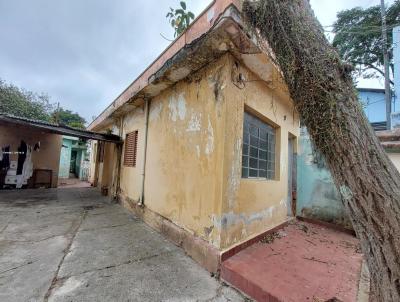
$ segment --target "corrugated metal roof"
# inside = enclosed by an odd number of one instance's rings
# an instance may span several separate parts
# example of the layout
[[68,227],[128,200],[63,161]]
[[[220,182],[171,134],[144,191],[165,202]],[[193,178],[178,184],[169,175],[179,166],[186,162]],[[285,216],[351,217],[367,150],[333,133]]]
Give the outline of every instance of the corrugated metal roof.
[[119,136],[111,134],[100,133],[79,129],[74,128],[66,125],[54,123],[22,117],[15,116],[10,114],[0,113],[0,123],[11,124],[37,128],[47,132],[56,134],[65,135],[82,138],[109,142],[120,143],[121,139]]

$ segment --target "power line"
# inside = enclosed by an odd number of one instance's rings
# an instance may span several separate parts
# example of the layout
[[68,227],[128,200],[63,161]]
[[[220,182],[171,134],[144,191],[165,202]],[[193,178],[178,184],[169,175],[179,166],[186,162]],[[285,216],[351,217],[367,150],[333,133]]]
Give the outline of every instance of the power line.
[[[360,25],[360,27],[365,28],[376,28],[380,29],[381,27],[381,25]],[[395,27],[399,25],[400,25],[400,23],[395,23],[393,24],[387,25],[388,27],[393,26],[391,27]],[[335,27],[335,24],[331,24],[333,25],[327,25],[321,27],[327,28],[331,27]]]
[[[324,32],[332,33],[337,34],[347,33],[352,34],[367,35],[373,33],[381,33],[382,29],[381,28],[371,29],[368,30],[368,29],[363,30],[362,26],[356,29],[358,30],[340,30],[336,31],[332,30],[324,30]],[[398,26],[400,26],[400,22],[399,24],[396,24],[388,26],[387,27],[388,30],[393,29]],[[400,32],[400,30],[398,30],[394,32]]]

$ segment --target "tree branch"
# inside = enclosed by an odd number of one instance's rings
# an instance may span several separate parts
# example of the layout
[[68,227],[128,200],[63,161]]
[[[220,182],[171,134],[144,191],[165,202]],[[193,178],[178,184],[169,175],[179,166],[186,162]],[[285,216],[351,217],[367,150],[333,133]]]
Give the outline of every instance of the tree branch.
[[[351,61],[351,63],[356,64],[364,65],[368,67],[369,68],[373,69],[379,73],[380,75],[385,76],[384,72],[372,64],[359,61]],[[394,85],[394,83],[391,79],[390,81],[391,85]]]

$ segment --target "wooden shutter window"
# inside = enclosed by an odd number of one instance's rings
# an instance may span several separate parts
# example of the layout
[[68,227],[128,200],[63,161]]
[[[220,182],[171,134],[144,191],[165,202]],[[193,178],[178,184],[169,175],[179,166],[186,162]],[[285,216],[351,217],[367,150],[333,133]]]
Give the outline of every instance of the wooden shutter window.
[[125,143],[124,162],[124,166],[131,167],[136,167],[137,149],[138,135],[138,131],[134,131],[132,132],[127,134],[126,137]]

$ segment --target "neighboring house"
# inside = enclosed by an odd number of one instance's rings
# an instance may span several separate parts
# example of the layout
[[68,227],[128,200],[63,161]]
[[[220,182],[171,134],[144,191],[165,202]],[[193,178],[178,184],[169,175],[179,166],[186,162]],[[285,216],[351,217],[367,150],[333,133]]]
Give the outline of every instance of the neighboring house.
[[236,251],[245,244],[275,227],[287,222],[289,217],[294,215],[292,202],[296,185],[295,168],[295,156],[299,131],[299,119],[287,89],[276,67],[259,46],[264,44],[243,30],[239,11],[240,1],[214,1],[206,11],[199,16],[185,33],[179,37],[125,90],[90,124],[89,129],[106,133],[111,131],[124,139],[123,146],[93,143],[91,182],[120,201],[127,208],[133,211],[150,225],[170,238],[185,249],[187,253],[211,271],[217,271],[221,256]]
[[78,137],[87,140],[107,141],[117,145],[120,144],[120,137],[112,135],[90,132],[85,130],[75,129],[64,125],[20,117],[15,116],[4,113],[0,113],[0,189],[7,188],[28,188],[57,187],[60,161],[60,152],[62,148],[63,140],[63,135],[68,135],[69,139],[78,141]]
[[[62,141],[61,136],[49,133],[43,133],[40,128],[36,128],[31,125],[37,121],[15,117],[0,114],[0,151],[3,150],[0,163],[0,188],[7,187],[12,187],[20,188],[21,186],[17,184],[19,177],[24,174],[22,171],[26,161],[31,167],[31,171],[22,183],[22,187],[57,187],[58,181],[58,173],[61,143]],[[7,162],[2,161],[7,160]]]
[[85,161],[87,160],[86,155],[87,149],[87,145],[86,141],[83,141],[78,138],[74,137],[67,136],[63,136],[61,151],[60,159],[59,174],[59,179],[66,178],[78,178],[82,180],[87,180],[88,173],[85,169],[86,166]]
[[[394,71],[394,91],[395,97],[398,102],[400,102],[400,26],[398,26],[393,29],[393,49]],[[396,113],[392,114],[392,127],[395,128],[400,128],[400,108],[396,108]]]
[[[375,130],[386,130],[386,112],[385,93],[385,89],[367,88],[358,88],[359,95],[360,101],[363,107],[365,114]],[[392,105],[392,112],[396,112],[400,109],[398,102],[393,94]]]

